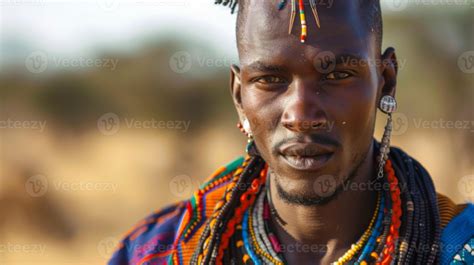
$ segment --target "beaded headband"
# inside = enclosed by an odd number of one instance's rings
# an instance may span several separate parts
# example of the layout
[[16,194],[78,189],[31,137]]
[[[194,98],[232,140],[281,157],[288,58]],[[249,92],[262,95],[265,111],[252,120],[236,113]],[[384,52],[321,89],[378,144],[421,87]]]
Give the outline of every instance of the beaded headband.
[[[300,37],[301,43],[305,43],[307,36],[307,26],[303,0],[298,0],[299,2],[298,6],[299,8],[299,12],[301,24],[301,33]],[[291,0],[291,13],[289,29],[289,34],[291,34],[295,19],[296,15],[296,0]],[[315,19],[317,27],[320,28],[320,24],[319,15],[317,9],[316,0],[309,0],[309,1],[313,15]],[[287,4],[287,0],[281,0],[281,1],[278,5],[278,10],[283,10]]]

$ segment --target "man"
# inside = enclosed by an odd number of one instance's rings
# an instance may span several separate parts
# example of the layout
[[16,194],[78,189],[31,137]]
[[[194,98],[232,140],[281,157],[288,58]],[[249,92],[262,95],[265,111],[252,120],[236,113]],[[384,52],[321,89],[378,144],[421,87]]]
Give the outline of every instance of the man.
[[[249,138],[247,155],[216,171],[191,199],[178,203],[149,216],[129,232],[108,264],[393,264],[473,264],[474,232],[474,205],[456,205],[447,198],[436,193],[430,176],[419,163],[399,149],[390,147],[391,115],[396,108],[397,61],[394,49],[381,50],[382,26],[379,2],[374,0],[336,1],[330,9],[318,10],[316,1],[286,1],[216,0],[219,4],[230,5],[232,10],[238,6],[237,33],[240,66],[231,66],[231,92],[240,120],[240,128]],[[374,127],[377,107],[387,115],[387,126],[381,142],[373,140]]]

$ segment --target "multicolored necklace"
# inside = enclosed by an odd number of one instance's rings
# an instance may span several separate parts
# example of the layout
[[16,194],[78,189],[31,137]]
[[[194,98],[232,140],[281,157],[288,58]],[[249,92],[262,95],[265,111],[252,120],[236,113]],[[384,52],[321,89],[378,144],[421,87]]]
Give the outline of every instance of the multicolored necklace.
[[[432,182],[426,170],[415,160],[395,147],[390,150],[391,155],[381,168],[381,177],[375,181],[381,184],[383,199],[380,203],[383,208],[383,218],[378,213],[376,222],[372,229],[370,235],[363,246],[353,256],[347,263],[354,264],[390,264],[394,262],[401,264],[415,263],[420,264],[435,264],[439,256],[441,225],[436,200],[436,193]],[[246,249],[250,249],[254,258],[262,263],[286,264],[282,249],[284,245],[280,247],[276,236],[271,234],[272,230],[263,217],[264,231],[259,233],[255,231],[261,230],[259,215],[254,216],[259,195],[265,188],[268,166],[264,160],[251,148],[241,165],[233,172],[220,197],[209,215],[205,226],[200,234],[190,261],[191,264],[237,264],[243,262],[247,264],[255,264]],[[269,200],[263,205],[263,216],[267,215],[271,209],[267,209]],[[274,260],[265,260],[261,258],[264,252],[269,253]],[[243,226],[245,222],[247,234],[245,245],[243,238]],[[259,244],[261,250],[255,251],[253,247],[254,242],[264,242]],[[178,264],[179,255],[173,255],[173,261]],[[375,148],[380,150],[380,144],[375,141]],[[277,255],[272,255],[270,244]],[[271,221],[279,221],[273,215]],[[267,235],[268,241],[259,235]],[[248,213],[244,223],[243,219],[247,211]],[[253,238],[249,226],[254,232]]]
[[[390,264],[396,251],[398,239],[398,232],[400,225],[401,210],[400,191],[396,177],[389,161],[385,166],[385,170],[387,174],[387,183],[389,184],[390,190],[384,192],[379,191],[376,209],[368,227],[357,242],[341,257],[332,264],[358,264],[363,265],[371,263],[380,264]],[[255,264],[268,264],[285,265],[285,260],[281,245],[270,226],[272,216],[270,203],[267,198],[267,191],[268,187],[262,187],[256,196],[255,203],[249,206],[243,214],[242,225],[236,229],[241,233],[242,240],[238,240],[236,246],[242,250],[242,261],[246,264],[250,260]],[[265,177],[267,168],[261,172],[261,177]],[[260,182],[264,182],[263,178]]]

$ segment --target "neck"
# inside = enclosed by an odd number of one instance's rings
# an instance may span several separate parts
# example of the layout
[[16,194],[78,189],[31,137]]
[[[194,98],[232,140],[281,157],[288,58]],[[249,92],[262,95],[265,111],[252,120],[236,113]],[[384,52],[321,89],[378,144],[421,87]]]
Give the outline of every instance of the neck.
[[[367,187],[363,192],[362,187],[366,187],[374,175],[373,148],[370,148],[365,160],[361,165],[357,173],[353,178],[349,187],[361,187],[360,189],[344,188],[333,198],[325,204],[309,206],[301,206],[288,203],[278,196],[275,185],[270,184],[270,194],[277,213],[283,222],[277,222],[274,217],[273,225],[283,246],[288,246],[288,251],[285,255],[290,263],[297,264],[309,256],[314,263],[314,258],[321,260],[335,261],[357,241],[367,228],[374,213],[377,201],[377,192]],[[307,251],[303,253],[289,253],[289,246],[300,246],[300,250],[309,249],[318,251]],[[271,183],[275,183],[274,176],[271,176]]]

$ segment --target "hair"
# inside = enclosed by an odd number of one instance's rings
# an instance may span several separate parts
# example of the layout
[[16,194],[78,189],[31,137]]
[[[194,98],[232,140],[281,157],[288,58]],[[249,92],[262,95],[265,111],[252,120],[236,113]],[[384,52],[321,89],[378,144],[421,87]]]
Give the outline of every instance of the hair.
[[[399,149],[392,147],[390,151],[390,160],[400,188],[400,197],[403,201],[400,234],[395,247],[395,264],[437,264],[439,260],[441,226],[439,213],[434,185],[428,173],[420,163]],[[220,207],[207,221],[191,260],[191,264],[229,264],[237,257],[226,255],[227,259],[222,262],[218,260],[218,250],[221,243],[222,235],[229,231],[228,225],[230,220],[236,213],[236,209],[242,206],[240,199],[253,184],[255,180],[261,177],[259,173],[265,166],[265,162],[259,154],[253,141],[248,148],[248,154],[244,162],[234,175],[232,189],[228,189],[219,203]],[[385,225],[380,245],[374,251],[380,254],[385,245],[390,225]],[[376,141],[374,146],[376,150],[380,149],[380,143]],[[388,199],[391,195],[388,190],[384,190]],[[245,212],[247,208],[240,208],[241,213]]]
[[[380,4],[380,0],[359,0],[359,6],[363,14],[367,16],[366,23],[366,27],[374,34],[375,34],[377,45],[381,48],[383,36],[383,26],[381,10]],[[246,18],[244,10],[245,9],[246,1],[244,0],[215,0],[215,4],[226,6],[230,8],[232,15],[238,7],[237,23],[236,25],[237,41],[238,42],[240,38],[240,30],[239,30]]]
[[382,44],[383,34],[383,23],[381,9],[379,0],[360,0],[359,5],[360,9],[365,8],[366,13],[367,17],[367,22],[366,26],[375,34],[377,43],[380,48]]

